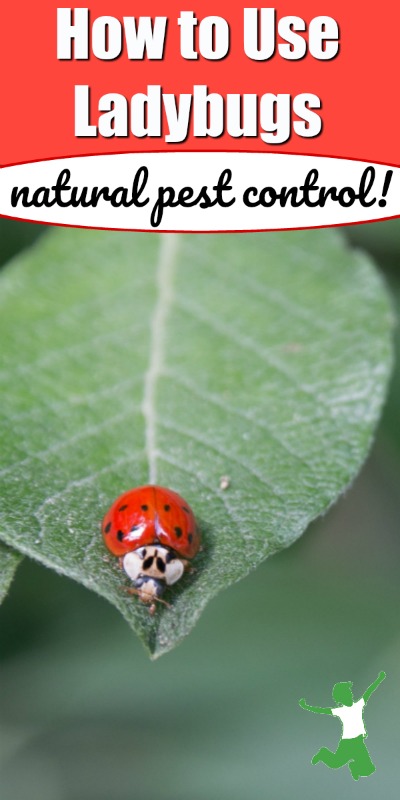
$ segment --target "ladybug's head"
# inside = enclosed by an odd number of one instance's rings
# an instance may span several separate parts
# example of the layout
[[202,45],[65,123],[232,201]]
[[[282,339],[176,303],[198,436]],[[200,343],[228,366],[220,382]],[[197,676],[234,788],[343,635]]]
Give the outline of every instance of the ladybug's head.
[[152,603],[161,597],[165,590],[165,584],[159,580],[145,576],[140,576],[134,581],[134,585],[137,590],[139,598],[143,603],[148,604]]
[[134,583],[135,588],[131,591],[138,595],[139,598],[144,604],[149,605],[149,614],[154,615],[156,608],[156,602],[161,603],[166,606],[170,607],[168,603],[164,600],[161,597],[165,589],[165,584],[162,582],[152,578],[142,576],[135,580]]
[[145,577],[154,579],[155,584],[160,584],[163,588],[167,585],[172,585],[180,579],[184,570],[184,562],[175,556],[170,549],[157,545],[153,545],[139,548],[125,555],[123,559],[123,567],[125,571],[137,587],[137,579]]
[[133,583],[134,588],[130,592],[136,594],[143,603],[150,605],[150,614],[154,613],[157,601],[167,605],[161,597],[167,587],[177,582],[184,572],[184,562],[175,556],[171,550],[157,544],[151,546],[141,547],[125,555],[122,560],[124,570]]

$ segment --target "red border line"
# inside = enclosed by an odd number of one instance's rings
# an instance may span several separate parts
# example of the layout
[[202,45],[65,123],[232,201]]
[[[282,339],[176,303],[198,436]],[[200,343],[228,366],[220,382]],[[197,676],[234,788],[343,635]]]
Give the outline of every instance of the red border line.
[[293,231],[304,230],[315,230],[327,228],[339,228],[383,222],[396,219],[400,219],[400,214],[387,217],[344,223],[336,223],[314,226],[306,226],[283,228],[265,228],[228,230],[224,229],[218,230],[184,230],[178,229],[156,230],[152,228],[115,228],[96,226],[73,225],[65,223],[47,222],[0,214],[0,219],[4,219],[51,227],[60,227],[87,230],[94,230],[111,231],[129,233],[135,232],[156,234],[160,235],[165,234],[180,234],[201,235],[205,234],[209,235],[216,234],[248,234],[266,232]]
[[63,155],[17,162],[8,164],[1,164],[0,169],[27,164],[39,163],[44,162],[77,158],[93,158],[106,156],[123,155],[127,155],[144,156],[154,154],[188,154],[199,153],[203,154],[214,153],[218,153],[227,155],[236,154],[252,154],[268,156],[272,155],[320,158],[326,158],[338,160],[354,161],[361,163],[375,164],[392,168],[400,168],[400,164],[392,164],[373,159],[357,158],[350,156],[344,156],[310,153],[283,152],[252,150],[228,150],[219,148],[206,150],[202,149],[180,150],[160,150],[160,149],[140,151],[123,151],[100,153],[85,153],[73,155]]

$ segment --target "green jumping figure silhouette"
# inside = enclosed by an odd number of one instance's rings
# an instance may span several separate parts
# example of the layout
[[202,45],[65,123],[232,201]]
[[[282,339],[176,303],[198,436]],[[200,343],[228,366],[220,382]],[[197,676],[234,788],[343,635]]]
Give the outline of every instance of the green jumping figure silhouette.
[[304,698],[299,701],[300,707],[315,713],[332,715],[338,717],[342,723],[342,737],[335,753],[323,746],[315,755],[310,762],[314,765],[321,761],[330,768],[336,769],[348,764],[351,773],[354,780],[371,775],[376,769],[371,759],[364,741],[367,735],[363,719],[363,710],[371,695],[386,677],[386,673],[381,671],[376,679],[366,690],[358,701],[354,702],[352,690],[352,682],[348,681],[335,684],[332,691],[332,696],[338,707],[316,707],[307,704]]

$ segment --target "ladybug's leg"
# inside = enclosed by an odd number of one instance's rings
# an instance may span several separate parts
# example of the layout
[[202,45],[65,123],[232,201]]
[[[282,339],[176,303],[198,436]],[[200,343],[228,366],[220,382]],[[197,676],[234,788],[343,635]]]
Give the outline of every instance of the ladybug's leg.
[[155,616],[154,615],[156,611],[156,603],[161,603],[166,607],[170,609],[171,605],[164,600],[158,597],[155,597],[154,600],[155,602],[152,602],[148,609],[151,616]]
[[136,588],[132,587],[127,587],[129,586],[122,585],[120,588],[120,590],[130,595],[134,595],[139,596],[140,593],[139,592]]
[[123,566],[123,561],[124,557],[122,556],[121,555],[118,559],[118,564],[120,569],[121,569],[125,568]]
[[[161,598],[157,597],[154,597],[154,601],[150,604],[149,611],[150,615],[153,616],[156,610],[156,603],[160,603],[167,607],[167,608],[171,608],[170,604]],[[141,599],[143,603],[147,604],[146,600],[143,600],[141,592],[137,589],[133,587],[130,587],[122,585],[120,589],[128,594],[137,596]]]
[[[166,607],[170,609],[172,607],[171,606],[168,602],[161,598],[157,597],[156,597],[153,599],[157,602],[162,604]],[[149,610],[151,614],[155,614],[154,613],[156,607],[154,603],[152,603]],[[154,607],[154,611],[150,610]]]
[[181,559],[182,563],[184,567],[185,572],[187,572],[189,574],[194,574],[196,573],[196,569],[194,568],[192,564],[189,560]]

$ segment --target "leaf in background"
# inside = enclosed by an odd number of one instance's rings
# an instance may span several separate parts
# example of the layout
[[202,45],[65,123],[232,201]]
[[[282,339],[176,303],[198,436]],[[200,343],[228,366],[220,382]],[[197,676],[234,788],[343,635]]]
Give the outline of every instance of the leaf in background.
[[[367,453],[384,398],[391,362],[390,333],[392,322],[386,291],[367,257],[349,250],[335,231],[239,235],[185,236],[71,231],[54,231],[2,273],[0,284],[3,400],[0,412],[3,431],[0,532],[5,542],[107,597],[121,611],[154,656],[168,651],[191,629],[207,602],[221,589],[244,576],[263,559],[294,541],[315,517],[325,511],[355,475]],[[121,591],[122,576],[113,559],[107,563],[99,532],[101,518],[118,493],[151,480],[176,490],[190,502],[200,522],[206,547],[196,559],[197,571],[168,592],[172,609],[160,608],[152,619],[144,606]],[[229,489],[220,490],[221,475],[230,476]]]
[[[381,441],[385,452],[381,454],[384,459],[388,460],[389,465],[393,457],[397,463],[400,457],[400,438],[399,417],[400,395],[400,332],[399,325],[397,325],[394,339],[396,363],[397,367],[392,378],[389,396],[385,406],[381,429]],[[392,294],[398,319],[400,318],[400,281],[392,278],[391,285]],[[398,481],[398,476],[397,469],[391,471],[391,477],[397,487]],[[387,474],[387,466],[384,473]]]
[[0,218],[0,267],[8,260],[21,250],[27,247],[42,235],[45,229],[43,225],[25,223],[7,219]]
[[353,225],[345,228],[344,233],[350,242],[369,251],[378,262],[380,266],[385,268],[398,274],[400,262],[400,219],[391,219],[393,220],[384,221],[371,224]]
[[8,591],[18,565],[21,560],[21,555],[9,547],[4,545],[0,541],[0,603],[4,598]]

